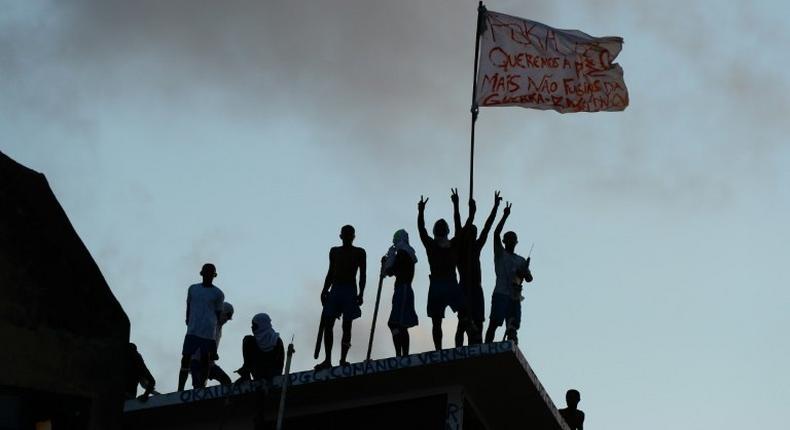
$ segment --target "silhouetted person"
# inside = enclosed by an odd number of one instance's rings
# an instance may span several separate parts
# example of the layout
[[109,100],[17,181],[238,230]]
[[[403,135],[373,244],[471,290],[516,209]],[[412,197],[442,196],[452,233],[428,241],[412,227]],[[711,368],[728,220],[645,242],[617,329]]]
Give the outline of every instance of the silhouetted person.
[[[322,317],[324,328],[323,332],[325,351],[325,360],[314,367],[318,370],[331,368],[331,355],[333,343],[333,327],[335,320],[343,316],[342,327],[341,352],[340,365],[349,365],[346,359],[351,343],[352,321],[362,315],[360,307],[363,302],[363,294],[366,283],[366,254],[364,249],[352,245],[355,235],[355,230],[350,224],[342,227],[340,237],[342,241],[342,246],[331,248],[329,255],[329,266],[321,296],[321,301],[323,306]],[[357,272],[359,272],[359,290],[357,293]]]
[[497,191],[494,195],[494,204],[490,214],[486,220],[479,237],[477,235],[477,228],[473,223],[476,210],[476,205],[474,200],[470,198],[468,219],[462,227],[461,225],[457,190],[454,190],[451,197],[454,207],[454,222],[459,242],[458,270],[460,277],[460,284],[464,297],[463,306],[459,312],[459,320],[455,339],[457,347],[463,345],[463,335],[467,334],[469,344],[479,344],[483,342],[484,302],[484,295],[482,287],[480,256],[495,218],[498,207],[502,199]]
[[409,345],[410,341],[408,329],[417,325],[418,321],[414,303],[414,293],[411,285],[414,277],[415,264],[417,260],[415,250],[410,246],[408,233],[402,229],[395,232],[393,239],[393,244],[382,259],[382,275],[387,276],[395,276],[395,282],[392,301],[392,309],[388,321],[388,325],[391,330],[396,356],[405,356],[409,354]]
[[236,371],[240,376],[237,382],[253,379],[266,381],[262,391],[258,392],[256,411],[253,422],[255,430],[267,428],[265,421],[266,409],[266,399],[269,394],[269,389],[275,376],[282,375],[285,357],[284,345],[278,333],[273,329],[270,317],[264,313],[259,313],[253,317],[251,327],[253,335],[244,336],[242,343],[243,365]]
[[[222,385],[226,385],[232,382],[230,378],[216,362],[219,358],[217,353],[215,353],[210,363],[208,379],[217,381]],[[217,352],[222,334],[222,329],[225,323],[231,320],[233,316],[234,310],[233,306],[227,302],[223,302],[223,309],[219,316],[217,325],[216,338]]]
[[198,388],[204,387],[209,371],[210,359],[216,355],[216,339],[217,325],[224,301],[224,295],[221,290],[211,283],[216,276],[216,270],[213,264],[208,263],[203,265],[200,274],[203,279],[201,283],[191,285],[188,289],[186,315],[187,332],[183,345],[178,390],[182,391],[186,382],[187,374],[191,371],[193,387]]
[[505,234],[503,240],[499,237],[510,212],[512,204],[507,203],[503,215],[494,232],[494,260],[496,276],[496,284],[493,292],[489,325],[486,334],[486,343],[492,342],[497,328],[506,322],[506,338],[517,343],[517,331],[520,326],[521,315],[522,281],[531,282],[533,278],[529,268],[529,257],[527,260],[515,253],[515,247],[518,242],[516,233],[509,231]]
[[559,410],[561,415],[570,428],[572,430],[583,430],[583,424],[585,416],[583,411],[577,409],[577,406],[580,401],[580,394],[576,389],[571,389],[566,392],[566,401],[567,407]]
[[156,382],[145,363],[135,344],[130,342],[127,349],[126,368],[124,376],[124,387],[126,399],[134,399],[136,396],[138,384],[142,386],[145,391],[138,399],[145,402],[154,391]]
[[423,199],[422,195],[418,205],[418,228],[421,241],[425,247],[430,269],[430,280],[427,305],[427,313],[432,321],[432,335],[435,349],[439,351],[442,347],[442,329],[441,324],[444,317],[445,308],[449,306],[453,312],[457,312],[463,299],[456,277],[457,257],[457,247],[456,238],[448,239],[449,227],[445,219],[439,219],[434,225],[433,230],[434,238],[430,237],[425,229],[424,212],[428,199]]
[[284,345],[278,333],[273,329],[270,317],[265,313],[259,313],[253,317],[251,325],[252,335],[245,336],[242,343],[243,365],[236,371],[240,376],[240,380],[255,380],[264,379],[270,384],[274,376],[282,375],[285,357]]

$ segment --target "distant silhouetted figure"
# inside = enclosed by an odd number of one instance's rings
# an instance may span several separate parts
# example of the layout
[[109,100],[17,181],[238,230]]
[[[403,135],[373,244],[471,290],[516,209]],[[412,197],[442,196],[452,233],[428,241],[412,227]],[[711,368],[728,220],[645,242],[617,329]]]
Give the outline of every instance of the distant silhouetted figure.
[[570,428],[572,430],[583,430],[583,424],[585,416],[583,411],[577,409],[577,406],[580,401],[580,394],[576,389],[571,389],[566,392],[566,401],[567,407],[559,410],[561,415]]
[[204,280],[200,283],[191,285],[188,289],[186,315],[187,332],[183,345],[178,390],[183,391],[187,375],[191,371],[193,387],[198,388],[204,387],[209,371],[210,359],[216,355],[216,337],[218,320],[223,308],[224,296],[221,290],[212,284],[212,280],[216,277],[216,270],[213,264],[208,263],[203,265],[200,274]]
[[[352,321],[362,315],[360,307],[363,302],[363,294],[366,283],[366,254],[364,249],[352,245],[355,235],[355,230],[350,224],[342,227],[340,237],[342,241],[342,246],[331,248],[329,255],[329,266],[321,296],[323,308],[322,314],[323,334],[325,350],[325,360],[314,367],[318,370],[331,368],[331,355],[333,343],[333,327],[335,320],[343,316],[340,365],[349,365],[346,359],[351,343]],[[359,272],[359,290],[357,293],[357,272]]]
[[[208,379],[217,381],[222,385],[226,385],[232,382],[230,378],[216,362],[219,358],[216,351],[211,360]],[[222,329],[225,323],[231,320],[233,316],[234,310],[233,306],[227,302],[223,302],[223,309],[219,316],[217,326],[216,337],[217,352],[222,335]]]
[[496,228],[494,234],[494,258],[496,277],[496,284],[493,292],[489,325],[486,334],[486,343],[492,342],[497,328],[506,322],[506,338],[517,343],[517,331],[520,326],[521,317],[522,281],[531,282],[533,278],[529,268],[529,257],[527,260],[515,253],[515,247],[518,242],[516,233],[509,231],[505,233],[503,241],[499,236],[510,213],[512,204],[507,203],[503,212],[503,216]]
[[134,399],[136,396],[138,384],[142,386],[145,391],[138,399],[145,402],[154,391],[156,382],[145,363],[135,344],[130,342],[127,349],[126,370],[124,375],[125,399]]
[[270,317],[265,313],[259,313],[253,317],[251,325],[252,335],[245,336],[242,343],[243,365],[236,371],[240,376],[240,380],[255,380],[264,379],[271,383],[273,377],[282,374],[285,356],[284,345],[278,333],[273,329]]
[[486,220],[479,237],[477,235],[477,228],[473,223],[476,210],[476,204],[472,198],[469,202],[469,211],[467,221],[461,226],[458,195],[454,189],[451,197],[454,207],[454,223],[459,243],[458,271],[460,276],[460,285],[464,295],[464,303],[459,313],[459,320],[456,333],[456,346],[462,346],[465,332],[467,335],[469,344],[480,344],[483,340],[482,326],[485,319],[484,310],[484,295],[482,287],[480,259],[480,255],[494,221],[498,207],[502,199],[497,190],[494,195],[494,204],[490,214]]
[[396,356],[405,356],[409,354],[409,345],[410,341],[408,329],[418,324],[418,319],[415,309],[412,285],[417,257],[414,249],[410,246],[408,233],[402,229],[395,232],[393,239],[393,245],[382,259],[382,275],[387,276],[395,276],[395,282],[392,301],[392,308],[388,322],[392,335]]

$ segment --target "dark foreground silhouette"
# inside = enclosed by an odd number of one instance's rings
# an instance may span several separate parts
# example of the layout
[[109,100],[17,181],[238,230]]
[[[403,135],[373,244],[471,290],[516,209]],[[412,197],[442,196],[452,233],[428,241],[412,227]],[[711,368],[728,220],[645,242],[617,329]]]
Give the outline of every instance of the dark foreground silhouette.
[[574,389],[569,389],[566,394],[566,401],[567,407],[559,410],[560,414],[571,429],[572,430],[583,430],[583,424],[585,416],[583,411],[579,410],[577,406],[580,401],[580,392]]

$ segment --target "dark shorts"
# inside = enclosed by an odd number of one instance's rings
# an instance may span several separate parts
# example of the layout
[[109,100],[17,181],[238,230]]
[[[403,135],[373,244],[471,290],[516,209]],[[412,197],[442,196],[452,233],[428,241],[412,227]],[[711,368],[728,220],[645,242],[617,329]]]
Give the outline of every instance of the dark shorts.
[[185,335],[182,351],[182,355],[187,356],[191,356],[197,353],[201,355],[208,355],[210,359],[215,356],[217,351],[216,342],[213,340],[200,337],[193,335]]
[[492,300],[490,318],[490,324],[495,327],[499,327],[506,321],[517,329],[520,327],[521,317],[521,301],[513,300],[509,295],[494,293],[492,296]]
[[444,318],[445,308],[449,306],[453,312],[458,312],[461,306],[463,299],[463,294],[458,284],[456,279],[433,279],[431,276],[429,288],[427,306],[427,313],[429,318]]
[[484,295],[482,287],[478,285],[467,289],[462,283],[460,289],[464,292],[464,300],[462,308],[458,311],[459,318],[464,318],[468,317],[475,321],[484,321],[485,317],[484,313]]
[[392,308],[388,322],[391,327],[393,325],[405,328],[415,327],[418,323],[418,317],[415,310],[414,299],[414,294],[411,285],[407,284],[395,285],[392,301]]
[[323,307],[322,318],[327,319],[339,319],[342,314],[344,321],[353,320],[361,316],[361,310],[357,302],[356,287],[352,284],[336,284],[331,287]]

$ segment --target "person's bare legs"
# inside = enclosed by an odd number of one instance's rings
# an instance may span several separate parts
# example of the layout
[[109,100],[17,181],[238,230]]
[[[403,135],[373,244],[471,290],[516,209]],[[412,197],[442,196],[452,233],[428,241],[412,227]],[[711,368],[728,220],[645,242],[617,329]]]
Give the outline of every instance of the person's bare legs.
[[351,345],[350,341],[351,339],[352,326],[353,320],[349,319],[350,320],[343,320],[342,327],[341,352],[340,365],[348,365],[347,359],[347,355]]
[[190,368],[190,357],[186,355],[183,355],[181,360],[179,373],[178,386],[178,391],[184,391],[186,381],[189,374]]
[[495,333],[497,328],[493,321],[494,320],[489,320],[489,324],[486,333],[485,339],[485,343],[491,343],[494,341]]
[[318,370],[332,367],[331,363],[331,359],[333,344],[333,334],[334,318],[324,318],[324,329],[323,334],[324,340],[325,358],[322,362],[315,366],[315,369]]

